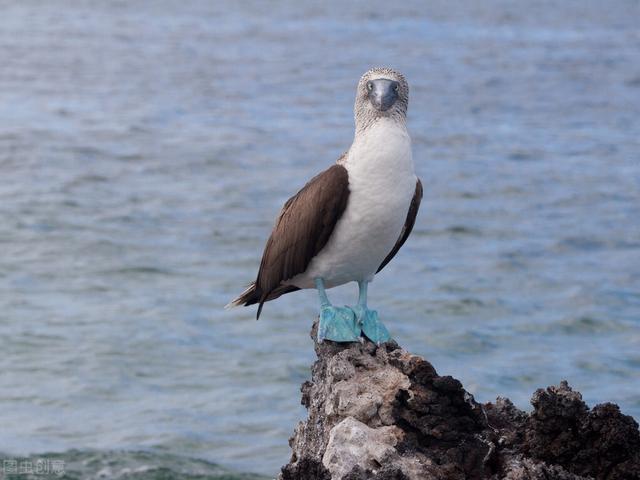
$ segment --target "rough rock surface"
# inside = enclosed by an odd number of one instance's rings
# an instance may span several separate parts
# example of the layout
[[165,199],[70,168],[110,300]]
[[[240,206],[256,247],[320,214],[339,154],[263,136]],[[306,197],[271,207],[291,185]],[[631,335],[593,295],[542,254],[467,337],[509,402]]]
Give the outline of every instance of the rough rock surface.
[[[573,391],[566,382],[536,391],[531,400],[534,410],[529,414],[517,409],[508,399],[498,398],[495,403],[478,404],[459,381],[449,376],[439,376],[429,362],[402,349],[394,342],[378,347],[368,341],[362,344],[340,344],[325,342],[314,346],[318,357],[312,368],[312,379],[302,385],[302,402],[309,411],[308,420],[299,423],[289,443],[293,451],[290,463],[283,467],[279,479],[284,480],[341,480],[510,479],[571,479],[640,480],[640,432],[633,418],[621,413],[616,405],[605,403],[589,409],[578,392]],[[313,326],[312,335],[314,340],[317,325]]]

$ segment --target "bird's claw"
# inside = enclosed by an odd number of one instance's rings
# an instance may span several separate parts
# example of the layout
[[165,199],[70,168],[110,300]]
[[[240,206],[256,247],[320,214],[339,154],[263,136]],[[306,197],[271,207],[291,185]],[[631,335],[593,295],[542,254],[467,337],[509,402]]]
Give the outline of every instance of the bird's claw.
[[379,346],[391,339],[390,335],[387,329],[379,319],[377,311],[369,309],[362,305],[358,305],[351,307],[337,307],[330,305],[322,305],[320,315],[317,337],[319,344],[326,340],[331,340],[337,342],[357,342],[364,343],[365,340],[362,334],[372,342]]
[[370,310],[364,306],[360,305],[357,305],[352,308],[356,316],[356,321],[362,332],[366,337],[374,343],[379,346],[391,339],[390,335],[386,327],[379,319],[378,312],[374,310]]
[[326,339],[338,342],[353,342],[358,341],[362,338],[360,326],[356,323],[356,316],[353,310],[348,307],[337,307],[330,305],[323,305],[321,309],[317,337],[320,344]]

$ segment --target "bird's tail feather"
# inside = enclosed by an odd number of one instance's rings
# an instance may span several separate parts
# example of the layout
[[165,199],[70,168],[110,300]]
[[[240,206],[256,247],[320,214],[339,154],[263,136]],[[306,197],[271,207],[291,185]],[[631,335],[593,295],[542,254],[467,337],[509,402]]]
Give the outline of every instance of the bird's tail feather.
[[259,305],[256,314],[256,319],[259,319],[264,303],[279,297],[284,294],[298,290],[298,287],[290,285],[282,285],[272,290],[265,294],[261,288],[257,286],[255,282],[252,282],[238,297],[225,306],[225,309],[229,309],[238,306],[248,306],[258,303]]
[[255,282],[252,282],[240,295],[225,306],[225,309],[228,309],[239,306],[246,306],[254,304],[259,302],[261,297],[261,293],[259,293]]

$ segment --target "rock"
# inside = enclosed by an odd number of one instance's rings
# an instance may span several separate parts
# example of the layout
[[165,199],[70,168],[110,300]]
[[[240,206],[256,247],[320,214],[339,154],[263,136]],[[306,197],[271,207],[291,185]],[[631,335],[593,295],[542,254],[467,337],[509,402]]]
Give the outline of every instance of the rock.
[[[528,414],[516,408],[508,399],[498,398],[495,403],[478,404],[459,381],[449,376],[440,376],[429,362],[402,349],[394,341],[377,348],[373,343],[338,344],[328,341],[321,344],[315,343],[317,359],[312,368],[312,379],[302,384],[302,403],[308,410],[308,420],[299,423],[290,442],[292,450],[291,461],[281,471],[280,480],[353,480],[498,479],[521,480],[640,479],[640,432],[634,419],[621,413],[615,404],[603,404],[589,409],[578,392],[573,391],[566,382],[536,391],[532,399],[533,411]],[[311,338],[316,338],[314,325]]]
[[353,470],[354,466],[360,467],[363,471],[379,469],[382,465],[395,463],[400,459],[395,447],[402,438],[403,434],[402,430],[394,426],[387,426],[376,428],[372,428],[350,416],[348,416],[334,427],[330,431],[328,443],[321,462],[329,471],[333,479],[342,479]]
[[617,405],[607,403],[598,405],[590,410],[583,401],[579,392],[574,392],[564,380],[559,386],[536,390],[532,399],[534,410],[529,418],[523,449],[532,456],[546,462],[566,466],[568,470],[580,475],[598,478],[617,479],[638,478],[640,474],[640,437],[637,424],[632,417],[622,414]]

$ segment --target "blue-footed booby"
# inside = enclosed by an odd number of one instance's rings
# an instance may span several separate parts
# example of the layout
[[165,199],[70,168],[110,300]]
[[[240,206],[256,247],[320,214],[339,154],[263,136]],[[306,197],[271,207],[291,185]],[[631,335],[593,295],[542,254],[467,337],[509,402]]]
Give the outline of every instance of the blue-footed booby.
[[[422,197],[422,186],[414,171],[411,142],[406,126],[409,90],[407,81],[401,73],[388,68],[373,68],[364,74],[358,83],[355,102],[355,135],[351,147],[329,168],[312,179],[296,194],[287,201],[281,211],[265,247],[256,280],[227,307],[258,304],[257,315],[258,319],[264,303],[296,290],[314,288],[318,290],[321,306],[318,333],[319,342],[326,339],[339,342],[362,341],[362,334],[377,344],[390,340],[389,332],[379,319],[377,312],[367,307],[367,286],[398,252],[412,231]],[[335,307],[329,301],[325,290],[354,280],[359,286],[358,304],[350,307]]]

